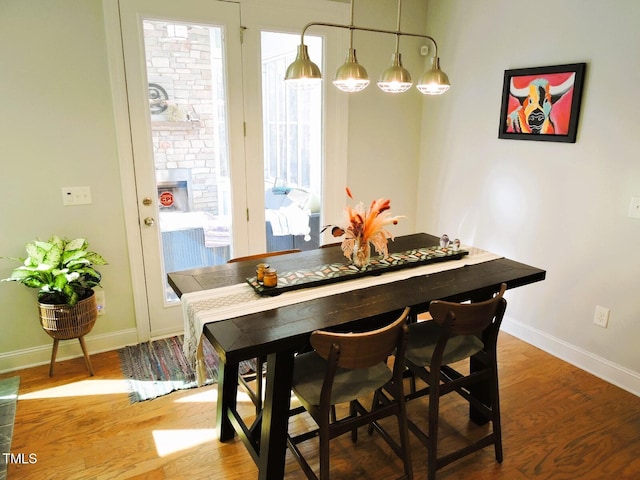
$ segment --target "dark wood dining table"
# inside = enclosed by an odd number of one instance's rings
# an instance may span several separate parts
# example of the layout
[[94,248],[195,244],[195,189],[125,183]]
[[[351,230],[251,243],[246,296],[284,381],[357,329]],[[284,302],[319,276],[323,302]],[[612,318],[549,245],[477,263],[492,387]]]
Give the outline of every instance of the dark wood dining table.
[[[413,314],[426,311],[430,302],[437,299],[453,301],[480,301],[490,298],[504,282],[510,289],[545,280],[545,270],[504,258],[499,258],[485,262],[362,289],[343,292],[295,304],[206,324],[203,332],[220,357],[216,422],[220,441],[227,441],[239,435],[259,468],[259,480],[273,480],[283,478],[284,474],[288,420],[294,359],[296,352],[305,346],[310,335],[315,329],[356,328],[371,319],[393,314],[410,305]],[[179,297],[184,294],[239,284],[255,274],[255,260],[169,273],[168,282]],[[236,408],[238,366],[241,361],[260,357],[267,357],[267,367],[264,408],[251,425],[245,425]],[[319,265],[345,261],[339,245],[268,258],[267,262],[280,271],[314,268]],[[440,237],[422,233],[397,237],[389,245],[389,252],[402,252],[415,248],[437,245]],[[487,420],[472,415],[473,420],[479,423]]]

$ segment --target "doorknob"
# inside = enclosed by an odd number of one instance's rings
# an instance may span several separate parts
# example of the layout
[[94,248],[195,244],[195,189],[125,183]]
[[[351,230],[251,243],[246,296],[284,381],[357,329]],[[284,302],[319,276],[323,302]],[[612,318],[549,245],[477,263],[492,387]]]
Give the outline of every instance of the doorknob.
[[152,205],[153,201],[150,197],[145,197],[142,202],[144,206],[148,206]]
[[155,222],[154,218],[150,217],[146,217],[144,220],[145,225],[149,226],[153,226]]

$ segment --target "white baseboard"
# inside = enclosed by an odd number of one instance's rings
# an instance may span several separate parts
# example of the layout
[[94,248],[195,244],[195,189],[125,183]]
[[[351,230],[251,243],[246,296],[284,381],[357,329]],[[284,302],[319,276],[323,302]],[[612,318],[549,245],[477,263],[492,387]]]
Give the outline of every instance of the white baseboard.
[[[0,354],[0,373],[3,373],[50,363],[51,358],[53,339],[49,344]],[[138,333],[136,329],[128,329],[101,335],[89,335],[84,338],[89,354],[120,349],[124,346],[138,344]],[[83,356],[79,341],[75,339],[60,341],[55,362]]]
[[511,318],[505,316],[501,326],[501,330],[575,366],[592,374],[637,396],[640,396],[640,374],[571,344]]
[[177,329],[173,328],[166,328],[168,329],[156,330],[150,332],[150,340],[152,341],[165,338],[182,335],[184,334],[184,330],[181,328]]

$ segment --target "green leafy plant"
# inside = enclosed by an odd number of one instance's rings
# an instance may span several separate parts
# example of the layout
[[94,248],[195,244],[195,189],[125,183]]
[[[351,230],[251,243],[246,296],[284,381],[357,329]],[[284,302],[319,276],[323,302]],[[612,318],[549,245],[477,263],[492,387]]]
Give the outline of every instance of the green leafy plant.
[[46,304],[65,304],[72,306],[91,295],[93,287],[98,286],[102,275],[92,266],[108,264],[101,255],[88,250],[89,245],[86,239],[80,238],[69,240],[53,235],[48,242],[36,240],[26,245],[27,258],[11,258],[11,260],[20,261],[24,264],[14,269],[10,277],[1,281],[14,281],[38,290],[38,302]]

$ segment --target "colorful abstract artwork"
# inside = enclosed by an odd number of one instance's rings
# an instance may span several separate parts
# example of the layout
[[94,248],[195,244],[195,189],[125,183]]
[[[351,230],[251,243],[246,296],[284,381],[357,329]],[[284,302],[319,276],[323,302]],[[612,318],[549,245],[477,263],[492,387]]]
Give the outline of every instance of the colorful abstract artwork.
[[505,71],[504,78],[499,133],[499,138],[510,139],[548,141],[575,143],[586,63],[509,70]]

